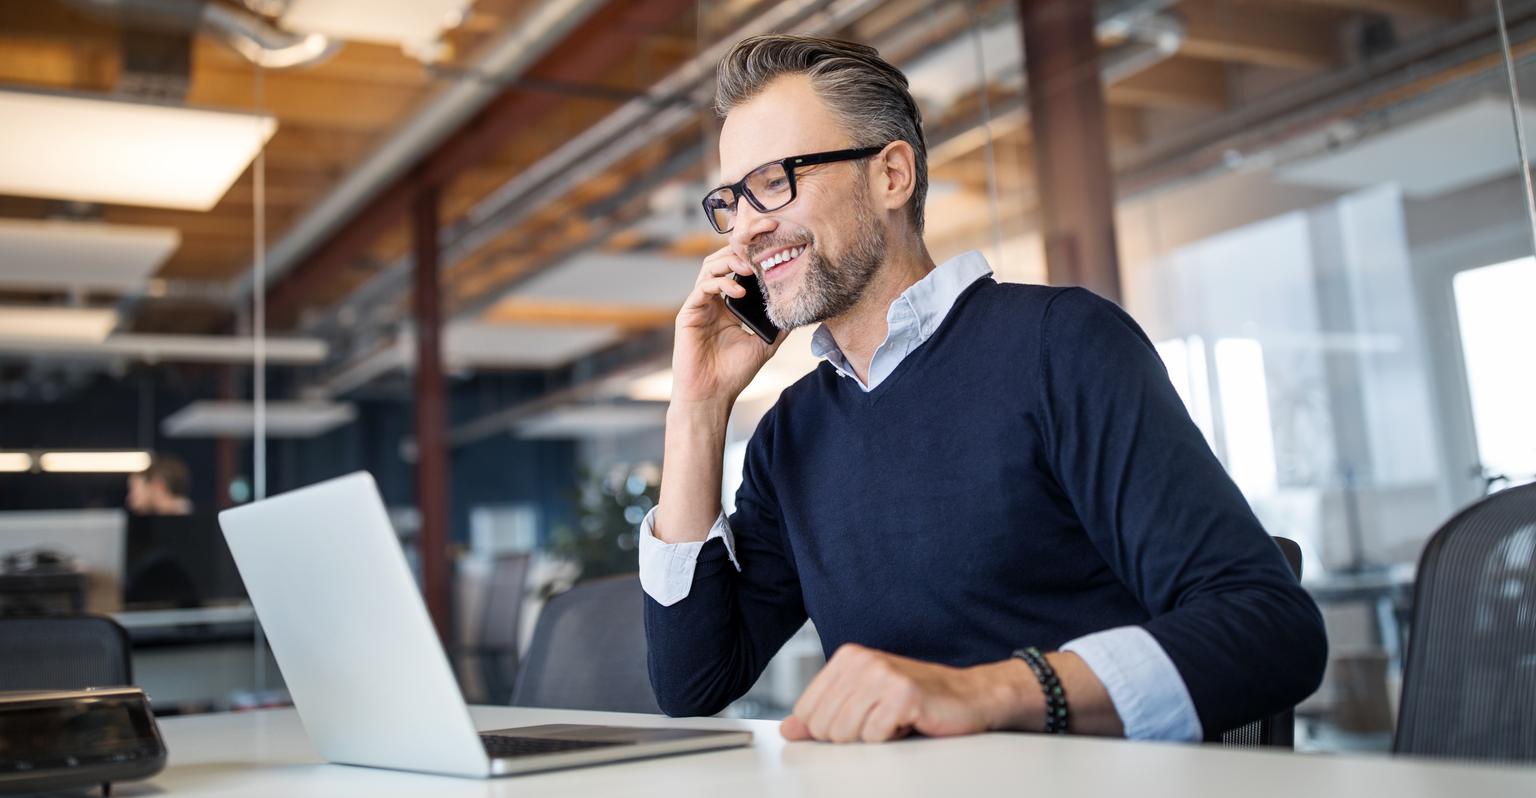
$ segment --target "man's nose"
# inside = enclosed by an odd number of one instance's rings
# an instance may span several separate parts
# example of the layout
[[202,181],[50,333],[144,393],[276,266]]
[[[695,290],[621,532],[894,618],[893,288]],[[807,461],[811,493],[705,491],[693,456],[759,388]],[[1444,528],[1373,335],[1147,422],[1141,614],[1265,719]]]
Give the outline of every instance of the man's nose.
[[772,215],[759,212],[744,199],[739,202],[733,228],[730,234],[730,244],[738,256],[750,263],[749,253],[751,243],[758,237],[771,232],[777,228],[777,220]]

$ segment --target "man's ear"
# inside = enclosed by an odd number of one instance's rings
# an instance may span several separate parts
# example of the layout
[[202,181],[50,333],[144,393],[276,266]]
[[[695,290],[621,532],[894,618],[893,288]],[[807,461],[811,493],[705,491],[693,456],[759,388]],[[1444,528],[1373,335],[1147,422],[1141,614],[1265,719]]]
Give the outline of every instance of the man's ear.
[[906,205],[916,189],[916,173],[915,152],[911,144],[901,139],[890,143],[872,161],[876,168],[874,192],[880,205],[888,210],[896,210]]

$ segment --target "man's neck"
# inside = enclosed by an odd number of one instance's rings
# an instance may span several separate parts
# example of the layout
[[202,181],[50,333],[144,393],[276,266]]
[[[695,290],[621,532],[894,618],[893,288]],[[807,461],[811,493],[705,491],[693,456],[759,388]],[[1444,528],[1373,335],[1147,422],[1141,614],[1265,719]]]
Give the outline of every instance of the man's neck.
[[888,314],[890,306],[900,295],[935,269],[935,265],[926,248],[920,244],[915,247],[893,247],[855,306],[840,316],[826,321],[825,325],[858,378],[867,385],[870,365],[875,351],[888,334]]

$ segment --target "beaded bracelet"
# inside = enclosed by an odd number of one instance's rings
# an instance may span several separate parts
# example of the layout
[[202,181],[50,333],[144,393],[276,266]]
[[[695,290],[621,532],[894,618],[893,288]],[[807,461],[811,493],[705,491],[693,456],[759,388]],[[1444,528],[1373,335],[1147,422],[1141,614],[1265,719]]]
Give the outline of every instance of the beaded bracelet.
[[1054,670],[1039,650],[1033,646],[1013,652],[1013,656],[1023,660],[1030,668],[1040,683],[1045,695],[1045,732],[1051,734],[1066,734],[1068,729],[1069,713],[1066,695]]

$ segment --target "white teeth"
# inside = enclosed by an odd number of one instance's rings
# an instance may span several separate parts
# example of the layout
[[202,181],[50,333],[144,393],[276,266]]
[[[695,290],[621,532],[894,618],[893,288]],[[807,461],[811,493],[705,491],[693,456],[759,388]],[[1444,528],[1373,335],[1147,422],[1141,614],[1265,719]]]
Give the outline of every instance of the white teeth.
[[760,267],[766,272],[774,267],[797,257],[804,252],[805,247],[798,247],[787,250],[780,251],[773,256],[765,259],[759,262]]

